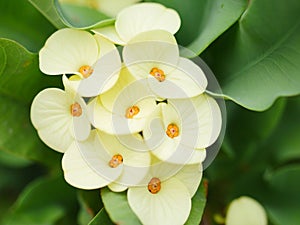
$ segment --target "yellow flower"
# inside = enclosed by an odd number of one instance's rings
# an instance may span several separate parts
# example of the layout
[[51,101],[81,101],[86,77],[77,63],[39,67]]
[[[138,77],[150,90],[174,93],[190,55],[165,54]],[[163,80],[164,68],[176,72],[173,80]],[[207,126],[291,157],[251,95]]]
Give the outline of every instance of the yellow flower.
[[43,142],[53,149],[60,152],[65,152],[74,140],[85,140],[89,135],[91,127],[90,123],[88,119],[85,101],[73,91],[73,88],[68,84],[66,77],[64,80],[65,87],[65,91],[57,88],[49,88],[42,91],[34,98],[31,107],[31,120],[34,126],[37,130],[39,136]]
[[169,32],[161,30],[154,30],[139,34],[132,39],[124,48],[122,53],[123,55],[124,63],[133,76],[137,79],[146,79],[150,88],[158,97],[165,98],[188,98],[196,96],[203,93],[205,91],[207,84],[207,79],[202,69],[191,60],[179,56],[179,49],[174,36]]
[[202,176],[202,168],[199,164],[183,166],[185,167],[163,162],[159,162],[152,165],[143,185],[135,187],[129,187],[127,195],[128,201],[131,208],[141,221],[145,225],[155,224],[160,225],[180,225],[184,224],[188,217],[191,209],[191,199],[199,186]]
[[156,108],[156,98],[145,84],[134,79],[125,66],[121,71],[119,79],[116,84],[112,89],[92,100],[88,105],[89,116],[93,125],[100,130],[104,131],[111,134],[120,135],[135,133],[137,133],[143,130],[148,117]]
[[[89,138],[82,142],[78,141],[74,142],[68,149],[63,156],[62,165],[66,181],[77,188],[88,189],[94,189],[107,186],[114,191],[122,191],[141,182],[148,172],[150,163],[150,156],[149,152],[137,152],[122,144],[117,136],[107,134],[97,130],[93,130],[90,135]],[[135,138],[131,134],[129,138]]]
[[264,208],[260,205],[261,204],[252,198],[246,196],[242,196],[242,197],[236,199],[231,202],[230,204],[227,212],[225,224],[228,225],[242,225],[240,224],[247,225],[267,225],[267,217]]
[[117,44],[124,45],[129,42],[132,38],[141,33],[152,30],[164,30],[174,34],[179,30],[181,21],[178,13],[174,10],[157,3],[140,3],[128,7],[119,12],[116,18],[115,26],[110,26],[92,30],[94,32],[103,36],[107,38],[113,42]]
[[173,163],[186,164],[190,164],[203,162],[206,156],[206,148],[215,142],[220,133],[222,121],[221,120],[221,113],[218,105],[214,99],[205,94],[203,94],[196,97],[188,99],[168,99],[166,104],[165,102],[159,103],[159,108],[149,118],[146,128],[143,132],[145,141],[148,147],[155,156],[161,160]]
[[80,96],[89,97],[95,96],[106,91],[112,87],[118,79],[121,62],[118,51],[112,43],[97,35],[93,35],[86,31],[78,30],[69,28],[65,28],[57,31],[48,38],[45,44],[39,53],[39,65],[42,72],[49,75],[74,74],[78,76],[77,82],[79,82],[77,91]]

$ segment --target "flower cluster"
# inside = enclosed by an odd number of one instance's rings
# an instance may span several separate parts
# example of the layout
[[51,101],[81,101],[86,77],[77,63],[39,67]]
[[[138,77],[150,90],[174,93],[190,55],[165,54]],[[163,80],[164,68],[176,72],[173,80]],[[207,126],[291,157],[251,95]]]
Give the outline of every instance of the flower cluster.
[[114,25],[88,31],[66,28],[57,31],[49,37],[39,54],[40,70],[47,75],[62,75],[64,90],[56,88],[49,88],[42,91],[35,97],[31,109],[31,120],[41,139],[54,150],[63,153],[62,166],[66,181],[75,187],[83,189],[97,189],[107,186],[114,192],[127,191],[128,204],[143,224],[183,224],[188,218],[191,208],[191,199],[198,189],[202,176],[202,163],[206,156],[206,148],[215,142],[221,130],[221,113],[218,105],[214,99],[206,94],[207,79],[201,68],[189,59],[180,56],[179,49],[174,35],[180,27],[180,18],[176,11],[155,3],[140,3],[123,9],[117,16]]

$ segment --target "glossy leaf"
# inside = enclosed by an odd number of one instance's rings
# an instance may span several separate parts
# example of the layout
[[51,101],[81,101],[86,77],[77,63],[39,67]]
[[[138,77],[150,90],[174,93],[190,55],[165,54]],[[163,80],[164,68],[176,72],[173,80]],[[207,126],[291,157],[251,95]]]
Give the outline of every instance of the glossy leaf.
[[70,27],[84,29],[100,28],[100,27],[113,24],[115,19],[111,19],[105,15],[94,9],[86,7],[81,7],[68,4],[61,4],[56,0],[29,0],[29,2],[41,12],[55,27],[59,29],[65,27]]
[[289,0],[288,3],[280,0],[251,0],[248,8],[235,26],[219,38],[203,55],[220,82],[224,97],[232,100],[246,108],[259,111],[265,110],[273,104],[275,100],[281,96],[292,96],[300,93],[300,78],[299,74],[300,66],[300,16],[299,12],[300,8],[300,2],[297,0]]
[[188,219],[185,224],[186,225],[196,225],[200,224],[205,207],[206,203],[207,187],[207,180],[203,179],[195,195],[193,196],[192,201],[192,208]]
[[30,120],[29,112],[30,110],[30,104],[33,98],[40,90],[49,85],[56,85],[61,78],[48,77],[40,73],[38,67],[38,56],[29,52],[16,42],[0,38],[0,99],[1,103],[0,108],[0,130],[1,134],[0,145],[0,150],[6,151],[14,155],[17,155],[29,159],[43,162],[50,165],[57,161],[59,154],[55,153],[47,148],[39,139],[36,132],[32,126]]
[[[15,200],[17,199],[19,194],[26,185],[32,180],[41,175],[45,172],[43,168],[33,164],[27,166],[23,163],[20,164],[19,158],[15,157],[16,158],[12,164],[9,158],[9,162],[3,163],[3,161],[0,161],[0,194],[1,198],[0,211],[0,224],[3,225],[2,221],[6,215],[11,209],[11,205],[13,205]],[[0,156],[5,152],[0,151]]]
[[61,77],[52,77],[44,75],[39,71],[38,56],[39,55],[31,53],[21,45],[11,40],[0,38],[0,93],[6,96],[17,100],[27,104],[31,102],[34,97],[38,92],[46,87],[51,86],[62,86]]
[[43,45],[46,40],[55,30],[55,28],[27,1],[23,0],[12,0],[8,1],[0,1],[0,38],[7,38],[19,42],[29,50],[33,52],[38,52]]
[[38,225],[43,224],[56,224],[62,217],[66,216],[68,212],[75,212],[73,211],[76,207],[75,196],[75,190],[66,184],[62,178],[42,178],[35,181],[28,186],[22,193],[19,198],[14,205],[10,213],[5,220],[5,224],[9,225],[22,224]]
[[299,96],[288,99],[287,106],[284,115],[281,120],[274,135],[272,135],[271,140],[270,148],[272,148],[273,158],[277,163],[282,164],[294,161],[300,159],[300,141],[299,137],[300,131],[300,120],[299,116],[300,112],[300,96]]
[[113,222],[117,224],[128,225],[141,225],[140,221],[131,209],[128,203],[127,198],[127,192],[121,192],[119,193],[110,191],[108,188],[104,188],[102,189],[101,190],[101,195],[104,205],[105,208],[109,216]]
[[25,167],[33,163],[31,161],[21,157],[19,157],[10,153],[11,152],[0,151],[0,165],[3,165],[9,167],[16,168],[20,168]]
[[266,179],[268,183],[268,190],[267,190],[264,203],[268,213],[270,219],[275,225],[279,225],[283,224],[288,225],[300,224],[299,210],[300,206],[300,198],[299,194],[300,184],[299,180],[300,172],[300,165],[291,165],[277,170],[273,173],[269,174]]
[[242,107],[230,102],[227,102],[227,110],[228,114],[227,127],[227,135],[225,136],[226,144],[231,146],[234,153],[238,158],[239,162],[246,161],[251,162],[251,160],[256,160],[256,154],[261,151],[260,147],[264,144],[267,139],[272,135],[281,119],[284,112],[285,106],[285,100],[281,99],[273,106],[265,112],[255,112],[242,108]]
[[78,195],[78,200],[80,205],[80,209],[78,215],[78,223],[82,225],[86,225],[87,224],[95,217],[97,213],[103,206],[100,196],[100,191],[98,190],[78,190],[77,197]]
[[168,7],[175,9],[180,15],[182,24],[180,29],[176,36],[180,45],[186,46],[193,52],[187,52],[185,55],[191,57],[195,55],[191,53],[199,54],[211,43],[235,22],[236,22],[246,8],[247,4],[247,0],[213,0],[215,1],[207,0],[190,0],[188,3],[181,0],[154,0]]
[[108,225],[112,225],[114,224],[110,219],[107,213],[103,207],[98,213],[90,222],[88,225],[104,225],[102,224]]

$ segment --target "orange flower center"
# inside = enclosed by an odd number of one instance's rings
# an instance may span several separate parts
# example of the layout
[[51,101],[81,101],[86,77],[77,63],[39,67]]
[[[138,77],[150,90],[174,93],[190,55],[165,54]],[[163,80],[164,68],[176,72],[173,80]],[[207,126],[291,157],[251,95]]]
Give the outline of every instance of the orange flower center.
[[165,79],[165,75],[164,71],[155,67],[151,69],[150,74],[151,75],[156,78],[159,82],[163,82]]
[[159,178],[152,178],[148,184],[148,189],[150,193],[155,194],[159,192],[161,188],[161,182]]
[[132,118],[140,112],[140,109],[136,106],[131,106],[133,107],[129,107],[126,111],[126,115],[125,113],[126,118],[130,119]]
[[170,138],[174,138],[178,136],[179,134],[179,129],[177,125],[173,124],[169,124],[167,128],[166,133]]
[[79,103],[75,102],[77,103],[72,104],[70,107],[71,115],[74,117],[78,117],[82,115],[82,109]]
[[119,166],[119,165],[123,163],[123,159],[122,155],[118,154],[116,154],[116,156],[115,154],[109,162],[109,166],[112,168],[115,168]]
[[85,65],[83,67],[82,65],[79,69],[80,74],[81,73],[84,78],[88,78],[93,72],[93,68],[91,66]]

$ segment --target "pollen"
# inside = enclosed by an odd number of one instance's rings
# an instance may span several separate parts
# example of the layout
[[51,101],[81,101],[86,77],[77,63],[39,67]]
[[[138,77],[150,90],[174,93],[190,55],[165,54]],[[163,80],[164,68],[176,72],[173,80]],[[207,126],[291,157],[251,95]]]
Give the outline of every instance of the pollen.
[[131,106],[133,107],[130,107],[127,109],[125,114],[126,118],[130,119],[132,118],[140,112],[140,111],[139,107],[135,106]]
[[82,65],[79,69],[79,71],[84,78],[88,78],[93,72],[93,68],[91,66],[85,65],[83,67]]
[[161,182],[159,178],[154,178],[156,177],[152,178],[148,184],[148,188],[149,192],[153,194],[157,194],[160,191],[161,187]]
[[155,78],[160,82],[163,82],[165,79],[165,75],[164,71],[155,67],[151,69],[150,74],[151,75]]
[[169,124],[167,128],[166,133],[170,138],[174,138],[178,136],[179,134],[179,129],[177,125],[172,123],[173,124]]
[[70,107],[71,115],[74,117],[78,117],[82,115],[82,109],[79,103],[75,102],[77,103],[72,104]]
[[118,154],[116,154],[116,156],[115,154],[109,162],[109,166],[112,168],[115,168],[119,166],[119,165],[123,163],[123,159],[122,155]]

